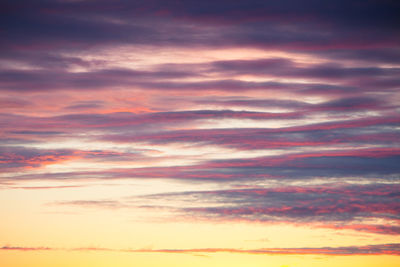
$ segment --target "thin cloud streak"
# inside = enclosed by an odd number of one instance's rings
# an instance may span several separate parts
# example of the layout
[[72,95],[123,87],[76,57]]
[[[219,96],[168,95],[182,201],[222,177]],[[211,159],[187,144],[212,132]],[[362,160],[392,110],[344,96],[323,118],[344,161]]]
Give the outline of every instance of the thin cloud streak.
[[361,246],[333,247],[309,248],[271,248],[251,249],[247,250],[243,249],[227,248],[208,248],[186,249],[116,249],[91,247],[66,249],[42,247],[18,247],[6,246],[0,247],[0,250],[27,251],[55,251],[59,250],[71,252],[79,251],[84,252],[96,251],[101,252],[114,252],[137,253],[169,253],[188,254],[203,253],[207,254],[214,253],[253,254],[266,255],[321,255],[334,256],[367,255],[400,255],[400,245],[396,243],[392,244],[385,244]]

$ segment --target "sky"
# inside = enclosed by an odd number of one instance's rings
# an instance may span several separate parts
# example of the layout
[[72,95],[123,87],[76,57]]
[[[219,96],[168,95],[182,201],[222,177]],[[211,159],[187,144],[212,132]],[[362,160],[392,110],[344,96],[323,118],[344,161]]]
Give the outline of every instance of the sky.
[[196,1],[192,0],[113,0],[61,0],[15,1],[5,0],[0,3],[0,260],[4,267],[51,267],[161,266],[338,267],[394,267],[400,265],[400,18],[400,2],[388,0],[281,1],[235,0]]

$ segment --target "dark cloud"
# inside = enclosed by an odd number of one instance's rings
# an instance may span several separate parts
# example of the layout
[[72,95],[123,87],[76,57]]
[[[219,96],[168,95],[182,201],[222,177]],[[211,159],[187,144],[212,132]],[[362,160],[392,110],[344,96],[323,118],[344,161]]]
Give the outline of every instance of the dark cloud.
[[2,40],[1,45],[3,51],[30,50],[78,50],[98,46],[126,44],[137,45],[180,46],[246,46],[279,49],[283,48],[304,51],[323,49],[357,50],[361,48],[370,48],[393,47],[399,45],[398,30],[400,23],[397,14],[400,7],[395,1],[336,1],[328,5],[314,0],[300,2],[291,0],[277,2],[255,1],[208,1],[200,3],[196,1],[129,1],[119,0],[112,3],[105,1],[39,1],[34,4],[28,1],[2,1],[1,9]]
[[[262,181],[305,181],[319,178],[345,181],[350,177],[359,177],[359,179],[368,181],[381,180],[392,183],[400,172],[400,168],[397,163],[400,158],[399,149],[383,148],[378,149],[336,150],[317,152],[283,154],[279,156],[273,156],[239,159],[204,161],[195,165],[159,167],[125,168],[93,171],[29,174],[20,175],[13,177],[21,181],[41,179],[48,180],[102,179],[148,179],[153,178],[175,179],[187,181],[230,182],[239,181],[243,182]],[[90,153],[94,159],[102,160],[102,157]],[[134,157],[126,160],[140,160]],[[108,156],[104,157],[108,160],[113,160]]]
[[[92,67],[101,67],[104,62],[99,60],[92,60],[88,61],[78,57],[74,56],[64,56],[56,53],[36,51],[21,51],[15,52],[11,51],[8,53],[2,55],[2,59],[8,62],[8,63],[21,64],[31,68],[63,71],[73,67],[83,67],[87,68]],[[7,70],[6,66],[4,66],[0,69]]]
[[[190,143],[219,145],[246,150],[247,149],[290,148],[296,147],[315,146],[325,147],[330,145],[345,144],[389,144],[397,143],[398,135],[397,131],[393,127],[399,124],[399,119],[395,117],[367,117],[360,119],[347,120],[278,128],[246,128],[200,129],[188,130],[166,131],[158,133],[105,135],[102,139],[115,142],[138,142],[154,144],[181,143]],[[310,109],[318,111],[326,109],[331,111],[338,110],[349,110],[349,103],[354,102],[355,109],[363,107],[365,105],[377,105],[371,101],[365,101],[358,99],[350,99],[329,102],[318,105],[307,105]],[[283,113],[288,115],[293,113]]]
[[70,110],[82,110],[99,108],[103,107],[104,103],[103,101],[79,101],[65,107],[65,109]]
[[[70,72],[53,68],[42,70],[24,70],[6,69],[0,70],[0,90],[4,91],[29,92],[62,90],[86,90],[125,89],[130,87],[161,91],[191,91],[195,90],[216,91],[227,91],[231,92],[240,91],[284,91],[297,93],[303,95],[351,95],[375,91],[378,87],[390,90],[396,89],[400,84],[398,78],[399,70],[395,68],[349,68],[326,66],[314,66],[310,68],[289,68],[282,69],[271,66],[271,70],[259,67],[256,62],[253,67],[240,66],[241,70],[235,70],[235,75],[245,74],[270,76],[276,78],[299,78],[325,80],[327,83],[302,83],[269,81],[259,82],[234,79],[221,79],[209,81],[186,82],[175,79],[182,78],[206,76],[213,72],[212,70],[204,71],[163,70],[157,70],[147,71],[127,69],[106,69],[77,72]],[[330,84],[333,80],[338,84]],[[344,80],[341,84],[336,82]],[[229,73],[225,69],[223,73]]]
[[26,92],[35,91],[62,90],[92,90],[102,88],[118,88],[126,86],[142,85],[143,80],[162,80],[166,78],[180,78],[193,75],[193,73],[176,72],[166,71],[157,72],[145,71],[138,71],[127,69],[103,69],[103,70],[83,72],[70,72],[50,70],[6,70],[0,71],[0,76],[1,80],[0,87],[1,90]]
[[399,173],[400,169],[397,163],[400,158],[400,150],[392,148],[382,148],[378,149],[341,150],[291,154],[287,154],[279,156],[273,156],[245,159],[237,159],[213,161],[205,164],[203,168],[213,168],[221,170],[227,169],[231,172],[240,173],[244,175],[260,174],[265,173],[273,176],[290,178],[323,177],[327,178],[331,177],[362,176],[367,177],[385,175],[395,175]]
[[[148,132],[157,129],[158,131],[176,125],[190,125],[196,121],[218,121],[224,119],[253,120],[263,121],[264,120],[294,120],[304,117],[301,113],[290,112],[284,113],[255,112],[251,111],[216,110],[193,110],[187,111],[158,112],[139,114],[128,112],[118,112],[102,114],[94,113],[76,113],[58,116],[48,117],[40,117],[9,114],[0,114],[0,123],[3,127],[4,137],[9,136],[18,137],[30,135],[32,139],[35,137],[39,138],[45,135],[59,136],[60,138],[71,135],[84,129],[89,133],[100,129],[105,133],[120,133],[128,131],[128,136],[134,136],[140,132]],[[73,106],[72,109],[79,109],[91,107],[94,104],[89,102]],[[33,131],[33,127],[42,129]]]
[[345,67],[341,65],[332,63],[326,64],[315,64],[308,66],[296,63],[287,59],[279,58],[274,58],[270,59],[244,60],[217,61],[210,64],[210,71],[221,72],[227,72],[233,74],[240,74],[263,75],[275,77],[311,78],[320,79],[332,79],[336,80],[345,79],[352,79],[362,77],[369,77],[373,76],[380,77],[391,76],[395,77],[399,75],[400,69],[398,68],[359,67]]
[[377,64],[381,63],[385,64],[395,64],[397,65],[400,61],[400,51],[397,45],[392,48],[384,48],[352,50],[334,49],[316,53],[318,56],[323,57],[330,59],[347,60],[351,60],[365,63],[370,64]]
[[[198,191],[175,193],[168,193],[144,196],[141,198],[153,201],[154,205],[169,204],[185,216],[205,217],[212,220],[275,222],[298,223],[312,223],[335,229],[350,229],[358,231],[392,235],[400,235],[400,228],[398,224],[377,225],[359,223],[365,220],[372,219],[399,220],[400,205],[399,200],[399,186],[395,184],[342,185],[328,184],[316,186],[290,186],[270,188],[257,187],[253,188],[235,189],[211,191]],[[194,203],[196,207],[189,207]]]

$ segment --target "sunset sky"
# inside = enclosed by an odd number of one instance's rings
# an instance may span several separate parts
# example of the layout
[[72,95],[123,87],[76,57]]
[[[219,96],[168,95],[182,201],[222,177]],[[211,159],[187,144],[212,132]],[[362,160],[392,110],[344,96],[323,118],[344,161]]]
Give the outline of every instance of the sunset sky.
[[0,266],[9,267],[157,267],[240,267],[400,267],[400,2],[388,0],[306,0],[217,0],[211,1],[189,0],[58,0],[18,1],[5,0],[0,6]]

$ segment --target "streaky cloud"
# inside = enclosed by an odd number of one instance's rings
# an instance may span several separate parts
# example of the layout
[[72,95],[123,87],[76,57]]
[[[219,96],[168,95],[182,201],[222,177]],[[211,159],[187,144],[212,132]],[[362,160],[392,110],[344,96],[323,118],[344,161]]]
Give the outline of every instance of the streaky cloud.
[[359,255],[400,255],[400,246],[396,242],[391,244],[368,245],[362,246],[327,247],[316,247],[310,248],[306,247],[296,248],[271,248],[249,249],[223,248],[206,248],[184,249],[118,249],[95,247],[87,247],[66,249],[58,248],[34,247],[16,247],[6,246],[0,247],[0,250],[33,251],[53,251],[57,250],[70,251],[83,251],[115,252],[136,253],[171,253],[186,254],[203,253],[207,254],[212,253],[255,254],[259,254],[272,255],[276,254],[281,255],[321,255],[336,256]]

